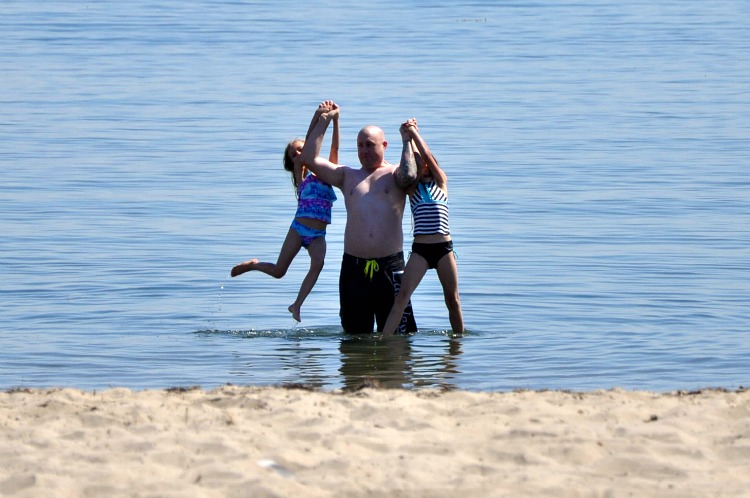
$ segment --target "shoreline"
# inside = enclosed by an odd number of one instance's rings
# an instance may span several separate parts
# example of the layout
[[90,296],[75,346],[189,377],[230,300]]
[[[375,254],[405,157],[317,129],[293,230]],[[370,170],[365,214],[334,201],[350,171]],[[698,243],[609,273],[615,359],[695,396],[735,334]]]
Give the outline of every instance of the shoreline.
[[745,496],[750,486],[750,391],[742,387],[736,390],[717,388],[662,393],[616,389],[585,392],[544,390],[496,392],[380,389],[365,385],[351,390],[324,391],[300,384],[274,387],[226,386],[208,390],[197,387],[134,391],[123,387],[90,392],[71,388],[16,388],[0,393],[0,496],[454,496],[458,493],[468,496]]

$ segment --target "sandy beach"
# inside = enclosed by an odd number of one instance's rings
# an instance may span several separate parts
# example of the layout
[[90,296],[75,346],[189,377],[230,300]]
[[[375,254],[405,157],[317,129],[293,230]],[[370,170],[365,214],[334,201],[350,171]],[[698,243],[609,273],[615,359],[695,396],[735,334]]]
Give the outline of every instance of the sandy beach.
[[689,497],[750,496],[750,393],[746,390],[657,393],[614,390],[585,393],[520,391],[503,393],[412,391],[367,388],[345,392],[326,392],[300,388],[226,386],[215,390],[187,389],[133,391],[122,388],[91,392],[69,389],[17,389],[0,393],[0,495],[24,497],[281,497],[376,496],[431,497],[476,496]]

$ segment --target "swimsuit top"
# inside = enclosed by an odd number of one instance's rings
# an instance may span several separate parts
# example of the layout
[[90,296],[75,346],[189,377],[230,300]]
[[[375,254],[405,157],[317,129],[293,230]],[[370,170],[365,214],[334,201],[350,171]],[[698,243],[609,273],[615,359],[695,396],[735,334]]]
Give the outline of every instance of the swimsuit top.
[[419,182],[417,188],[410,196],[410,204],[414,220],[413,235],[450,234],[449,221],[448,196],[432,179],[427,183]]
[[328,184],[319,179],[313,173],[308,173],[298,188],[298,205],[295,218],[309,218],[323,221],[330,224],[331,222],[331,212],[333,202],[337,199],[332,187]]

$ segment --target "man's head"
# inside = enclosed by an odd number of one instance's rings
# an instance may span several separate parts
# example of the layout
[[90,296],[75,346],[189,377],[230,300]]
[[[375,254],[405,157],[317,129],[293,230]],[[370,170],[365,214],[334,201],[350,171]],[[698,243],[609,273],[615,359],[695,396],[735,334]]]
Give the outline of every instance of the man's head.
[[387,144],[383,130],[377,126],[369,125],[361,129],[357,137],[357,145],[358,155],[361,165],[366,168],[378,168],[383,164],[385,151]]

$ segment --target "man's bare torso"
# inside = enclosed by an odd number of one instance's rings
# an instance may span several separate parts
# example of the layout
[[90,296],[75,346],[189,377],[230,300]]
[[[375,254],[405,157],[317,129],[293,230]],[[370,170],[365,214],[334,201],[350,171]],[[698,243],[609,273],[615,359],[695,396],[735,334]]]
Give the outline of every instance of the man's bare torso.
[[344,252],[357,257],[370,259],[388,256],[403,250],[403,238],[402,221],[405,204],[405,192],[396,185],[393,172],[397,166],[386,163],[375,170],[347,168],[342,191],[347,211],[347,219],[345,231]]

